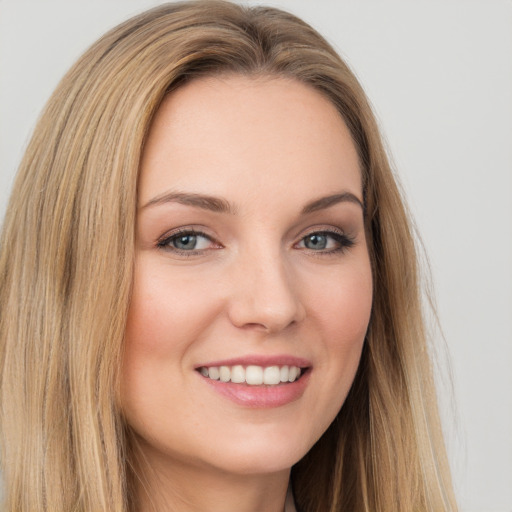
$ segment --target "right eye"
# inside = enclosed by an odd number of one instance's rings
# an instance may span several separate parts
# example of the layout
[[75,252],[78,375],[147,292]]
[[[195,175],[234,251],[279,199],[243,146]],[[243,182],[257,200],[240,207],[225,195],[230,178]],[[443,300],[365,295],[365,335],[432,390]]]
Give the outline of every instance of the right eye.
[[182,230],[164,238],[158,242],[158,247],[165,250],[188,255],[198,254],[206,250],[220,247],[210,237],[203,233],[191,230]]

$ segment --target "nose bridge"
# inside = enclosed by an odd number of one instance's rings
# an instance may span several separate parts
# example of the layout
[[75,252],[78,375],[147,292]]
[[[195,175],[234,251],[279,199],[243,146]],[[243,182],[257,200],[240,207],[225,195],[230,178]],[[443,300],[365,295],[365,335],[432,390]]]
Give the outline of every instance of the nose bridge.
[[299,298],[292,268],[279,244],[271,244],[265,243],[250,246],[240,251],[237,260],[236,282],[232,282],[235,289],[230,307],[230,316],[233,323],[239,327],[259,327],[271,332],[276,332],[303,318],[304,310]]

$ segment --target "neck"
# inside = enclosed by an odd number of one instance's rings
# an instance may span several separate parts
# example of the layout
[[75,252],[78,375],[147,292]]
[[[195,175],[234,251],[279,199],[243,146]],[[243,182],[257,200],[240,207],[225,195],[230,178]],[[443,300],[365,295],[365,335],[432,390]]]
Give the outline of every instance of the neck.
[[192,464],[188,461],[184,462],[173,460],[172,464],[160,458],[151,457],[151,464],[146,456],[142,462],[139,456],[135,467],[139,468],[135,477],[135,494],[137,502],[136,512],[201,512],[205,510],[212,512],[259,512],[263,510],[267,512],[283,512],[290,473],[289,469],[275,473],[253,474],[234,474],[211,467]]

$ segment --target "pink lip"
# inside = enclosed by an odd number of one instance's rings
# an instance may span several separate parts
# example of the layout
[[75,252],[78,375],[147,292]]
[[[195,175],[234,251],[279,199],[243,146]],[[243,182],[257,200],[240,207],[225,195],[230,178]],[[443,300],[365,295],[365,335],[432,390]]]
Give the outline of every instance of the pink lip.
[[250,355],[229,359],[212,361],[194,366],[196,370],[202,367],[213,367],[243,365],[242,366],[254,365],[266,367],[271,366],[282,366],[286,365],[291,366],[295,366],[303,368],[308,368],[312,366],[310,361],[303,358],[283,354],[274,356],[264,355]]
[[299,379],[291,383],[284,383],[271,386],[267,385],[253,386],[245,384],[239,384],[210,379],[197,372],[199,377],[216,392],[238,405],[249,408],[271,408],[283,406],[299,399],[303,394],[308,384],[312,370],[310,362],[305,359],[287,355],[267,356],[253,355],[230,359],[214,361],[196,366],[196,370],[202,367],[215,367],[240,365],[244,366],[255,365],[266,367],[271,366],[296,366],[306,369],[302,374]]

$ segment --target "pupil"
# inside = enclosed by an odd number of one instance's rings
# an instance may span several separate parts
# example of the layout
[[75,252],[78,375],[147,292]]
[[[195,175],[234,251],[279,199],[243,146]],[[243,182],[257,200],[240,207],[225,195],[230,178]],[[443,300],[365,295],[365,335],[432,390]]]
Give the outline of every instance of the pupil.
[[325,248],[327,244],[327,239],[325,235],[312,235],[307,238],[306,242],[306,246],[309,248],[316,249],[325,249]]
[[174,244],[176,248],[181,249],[192,249],[195,247],[196,243],[196,236],[192,235],[185,235],[175,240]]

